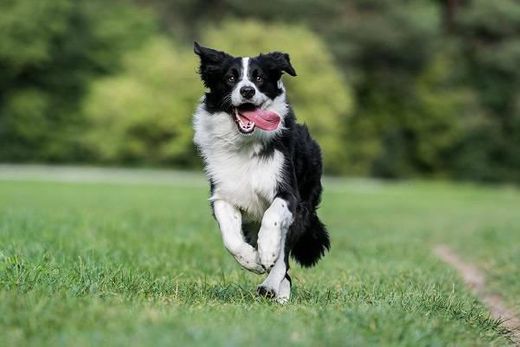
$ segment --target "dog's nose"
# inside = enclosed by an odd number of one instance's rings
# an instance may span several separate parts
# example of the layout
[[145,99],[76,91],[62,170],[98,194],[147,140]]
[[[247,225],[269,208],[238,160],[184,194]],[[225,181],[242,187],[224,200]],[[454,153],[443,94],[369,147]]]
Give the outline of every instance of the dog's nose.
[[244,98],[249,99],[253,97],[255,93],[255,89],[253,87],[249,86],[244,86],[240,88],[240,93]]

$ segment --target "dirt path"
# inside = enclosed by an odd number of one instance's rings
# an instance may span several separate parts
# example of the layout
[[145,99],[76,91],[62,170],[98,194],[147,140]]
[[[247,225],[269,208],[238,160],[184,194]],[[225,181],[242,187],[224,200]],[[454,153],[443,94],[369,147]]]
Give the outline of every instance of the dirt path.
[[486,287],[484,274],[477,267],[472,264],[464,262],[454,251],[445,245],[439,245],[435,247],[434,252],[438,257],[451,266],[456,269],[463,279],[466,284],[476,296],[480,298],[483,303],[487,306],[493,318],[497,319],[503,322],[503,326],[511,331],[511,337],[513,342],[516,346],[520,346],[520,318],[511,310],[504,303],[500,295],[488,291]]

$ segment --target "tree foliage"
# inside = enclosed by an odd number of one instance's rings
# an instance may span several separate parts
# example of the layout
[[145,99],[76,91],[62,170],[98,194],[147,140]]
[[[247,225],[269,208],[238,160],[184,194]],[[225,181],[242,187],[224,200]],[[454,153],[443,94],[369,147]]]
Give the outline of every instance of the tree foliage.
[[118,74],[95,81],[91,87],[91,91],[84,103],[84,111],[87,121],[87,130],[85,134],[85,144],[95,157],[104,162],[190,165],[197,162],[192,147],[191,115],[203,91],[202,87],[195,73],[196,59],[191,50],[173,44],[165,38],[159,37],[149,41],[139,51],[128,54],[124,59],[123,67]]
[[202,93],[195,71],[197,63],[190,51],[194,39],[235,54],[252,55],[260,51],[281,50],[290,54],[300,76],[284,80],[300,120],[307,123],[324,148],[327,172],[384,177],[441,177],[489,181],[520,181],[520,3],[516,0],[487,1],[375,0],[279,0],[275,2],[158,0],[79,1],[75,0],[3,0],[0,7],[0,161],[94,161],[192,167],[197,164],[190,141],[190,118],[196,98]]
[[[85,103],[85,114],[88,120],[88,129],[85,140],[94,156],[108,162],[191,165],[196,161],[191,142],[191,117],[198,99],[203,93],[202,85],[195,73],[197,60],[191,49],[170,43],[164,38],[151,40],[138,52],[133,52],[125,57],[122,71],[118,74],[95,82]],[[307,123],[315,135],[320,139],[328,170],[339,172],[344,161],[340,160],[343,152],[342,139],[345,120],[351,107],[351,100],[344,82],[337,73],[330,56],[319,38],[304,28],[275,25],[266,26],[256,22],[227,21],[222,27],[213,27],[203,39],[204,44],[227,51],[237,56],[274,50],[286,50],[294,52],[291,59],[301,78],[286,78],[285,82],[290,91],[290,97],[301,120]],[[306,49],[292,49],[299,40],[307,42]],[[273,46],[264,34],[267,30],[277,44]]]
[[[464,134],[467,139],[460,148],[460,156],[472,170],[461,172],[474,179],[498,180],[502,179],[520,181],[520,110],[519,106],[520,91],[520,2],[513,0],[494,1],[474,0],[462,9],[457,19],[457,33],[460,40],[460,48],[466,63],[466,76],[468,84],[475,88],[487,117],[487,121],[479,127]],[[475,158],[474,162],[466,158]]]
[[156,29],[152,16],[133,6],[119,2],[59,0],[5,0],[0,3],[0,100],[0,160],[78,160],[84,154],[77,141],[83,119],[78,108],[83,97],[88,83],[92,78],[115,71],[122,53],[138,47],[145,38]]

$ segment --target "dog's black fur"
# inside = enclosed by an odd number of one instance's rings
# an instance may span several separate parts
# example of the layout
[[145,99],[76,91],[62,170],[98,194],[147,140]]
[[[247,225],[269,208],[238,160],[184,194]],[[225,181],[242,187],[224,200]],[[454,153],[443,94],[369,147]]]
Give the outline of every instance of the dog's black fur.
[[[321,179],[322,173],[322,161],[320,147],[311,137],[306,126],[297,124],[293,109],[289,106],[288,113],[284,119],[284,129],[267,143],[260,155],[270,158],[276,149],[284,155],[284,161],[282,179],[278,183],[276,196],[287,201],[294,218],[286,239],[286,262],[288,267],[288,254],[292,255],[297,262],[306,267],[314,266],[330,247],[329,236],[324,225],[317,216],[317,209],[319,205],[322,191]],[[202,47],[195,42],[194,51],[201,58],[200,73],[204,85],[209,89],[203,102],[206,110],[211,113],[218,112],[226,112],[232,116],[232,105],[229,98],[242,69],[241,60],[224,52]],[[275,52],[267,54],[261,54],[251,59],[249,71],[253,81],[258,89],[272,100],[284,92],[278,83],[284,71],[293,77],[297,75],[286,53]],[[256,237],[247,237],[249,243],[256,247]],[[244,225],[245,234],[251,226]]]

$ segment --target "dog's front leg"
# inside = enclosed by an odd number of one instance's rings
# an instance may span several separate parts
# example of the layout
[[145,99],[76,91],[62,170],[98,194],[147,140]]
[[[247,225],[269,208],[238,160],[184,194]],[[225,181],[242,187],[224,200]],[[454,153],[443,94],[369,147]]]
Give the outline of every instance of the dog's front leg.
[[281,198],[275,198],[272,204],[266,211],[262,219],[260,230],[258,236],[258,250],[262,266],[268,271],[272,269],[280,254],[284,255],[281,248],[284,247],[285,235],[293,220],[293,215],[289,209],[288,202]]
[[243,267],[253,272],[260,274],[265,272],[263,267],[260,265],[258,252],[250,245],[245,240],[242,231],[242,216],[239,210],[224,200],[215,200],[213,206],[214,214],[219,226],[225,247]]

